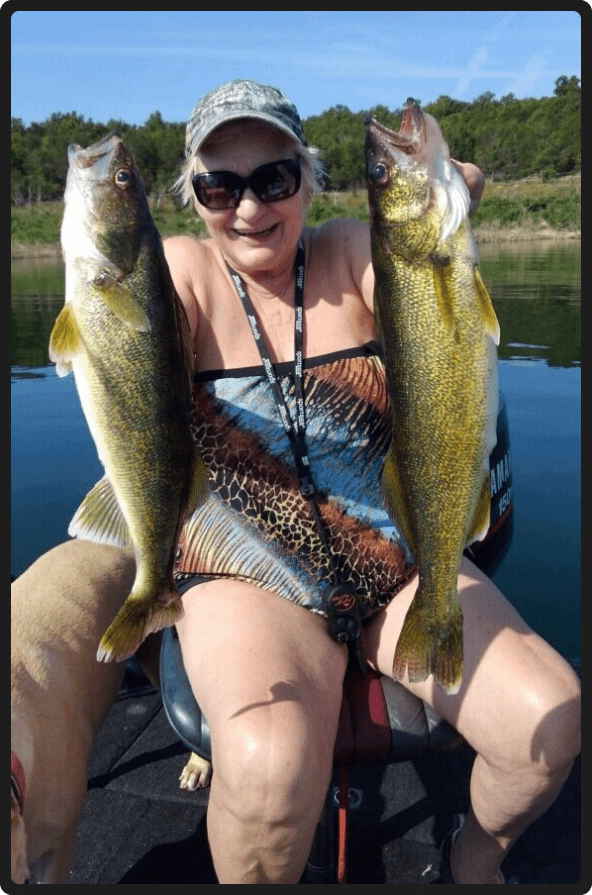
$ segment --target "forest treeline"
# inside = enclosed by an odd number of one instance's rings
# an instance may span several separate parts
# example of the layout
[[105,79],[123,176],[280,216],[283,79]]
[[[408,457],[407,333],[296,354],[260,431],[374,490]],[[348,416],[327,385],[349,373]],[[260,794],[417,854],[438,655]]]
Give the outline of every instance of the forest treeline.
[[[553,97],[519,100],[511,93],[498,99],[488,91],[468,104],[445,95],[423,107],[438,120],[454,158],[476,162],[490,180],[512,180],[535,174],[548,178],[577,171],[581,168],[581,86],[578,77],[563,75],[556,80]],[[98,123],[74,113],[55,113],[45,121],[27,126],[18,117],[11,120],[11,201],[14,206],[60,198],[64,189],[67,171],[66,146],[73,141],[86,147],[111,131],[118,132],[133,153],[142,175],[147,191],[155,202],[169,191],[178,174],[184,146],[185,123],[168,123],[157,110],[142,126],[133,126],[119,120]],[[389,110],[385,105],[354,113],[346,105],[339,105],[303,121],[308,142],[319,149],[328,171],[328,188],[332,190],[358,189],[364,186],[364,121],[369,113],[391,128],[398,129],[402,109]]]

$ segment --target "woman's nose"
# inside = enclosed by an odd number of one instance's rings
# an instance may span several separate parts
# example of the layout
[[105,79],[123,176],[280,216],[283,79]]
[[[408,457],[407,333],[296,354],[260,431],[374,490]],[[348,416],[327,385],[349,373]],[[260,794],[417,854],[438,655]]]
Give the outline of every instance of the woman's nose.
[[243,219],[253,219],[259,216],[261,212],[265,210],[264,205],[257,197],[253,191],[248,186],[244,192],[238,205],[236,211]]

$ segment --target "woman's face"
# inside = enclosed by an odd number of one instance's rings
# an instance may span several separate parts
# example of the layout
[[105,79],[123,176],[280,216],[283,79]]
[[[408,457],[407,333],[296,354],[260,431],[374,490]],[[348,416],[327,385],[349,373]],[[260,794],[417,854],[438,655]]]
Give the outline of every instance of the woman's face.
[[[303,228],[310,196],[303,181],[295,196],[277,202],[262,203],[248,187],[245,191],[237,208],[225,210],[211,210],[195,202],[196,209],[206,224],[211,235],[232,267],[247,275],[278,274],[293,265],[295,250]],[[245,178],[261,165],[289,158],[296,158],[293,143],[277,129],[256,121],[246,119],[238,122],[232,122],[217,129],[197,154],[198,173],[210,171],[231,171]]]

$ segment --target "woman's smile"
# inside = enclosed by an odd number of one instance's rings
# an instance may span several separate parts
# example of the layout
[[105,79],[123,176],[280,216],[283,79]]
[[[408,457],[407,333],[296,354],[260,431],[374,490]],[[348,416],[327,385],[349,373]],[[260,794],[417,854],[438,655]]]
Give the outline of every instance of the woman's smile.
[[260,240],[268,238],[276,229],[279,224],[275,223],[271,226],[261,230],[248,230],[237,228],[233,228],[234,231],[239,237]]

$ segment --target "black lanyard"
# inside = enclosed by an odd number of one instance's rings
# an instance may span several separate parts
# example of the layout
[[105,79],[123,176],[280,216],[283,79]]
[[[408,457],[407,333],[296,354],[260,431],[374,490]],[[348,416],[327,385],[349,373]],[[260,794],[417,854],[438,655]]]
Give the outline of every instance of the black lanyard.
[[303,345],[305,245],[301,238],[298,244],[296,259],[294,362],[294,380],[296,404],[296,422],[292,420],[286,400],[259,326],[255,311],[242,278],[226,261],[227,267],[245,311],[286,433],[293,453],[301,493],[309,502],[319,536],[327,556],[330,585],[323,591],[323,603],[328,615],[331,634],[340,642],[347,642],[364,674],[366,666],[361,647],[361,624],[357,608],[357,598],[351,586],[341,582],[336,563],[329,546],[324,525],[319,513],[315,498],[316,490],[310,469],[306,439],[306,422],[303,380]]
[[303,380],[303,321],[304,291],[304,246],[301,239],[298,244],[296,259],[295,312],[295,340],[294,377],[296,404],[296,423],[293,422],[266,344],[261,333],[253,306],[243,281],[238,273],[227,264],[228,269],[243,305],[269,381],[280,416],[294,455],[301,493],[304,497],[312,499],[316,492],[310,468],[306,442],[306,425]]

